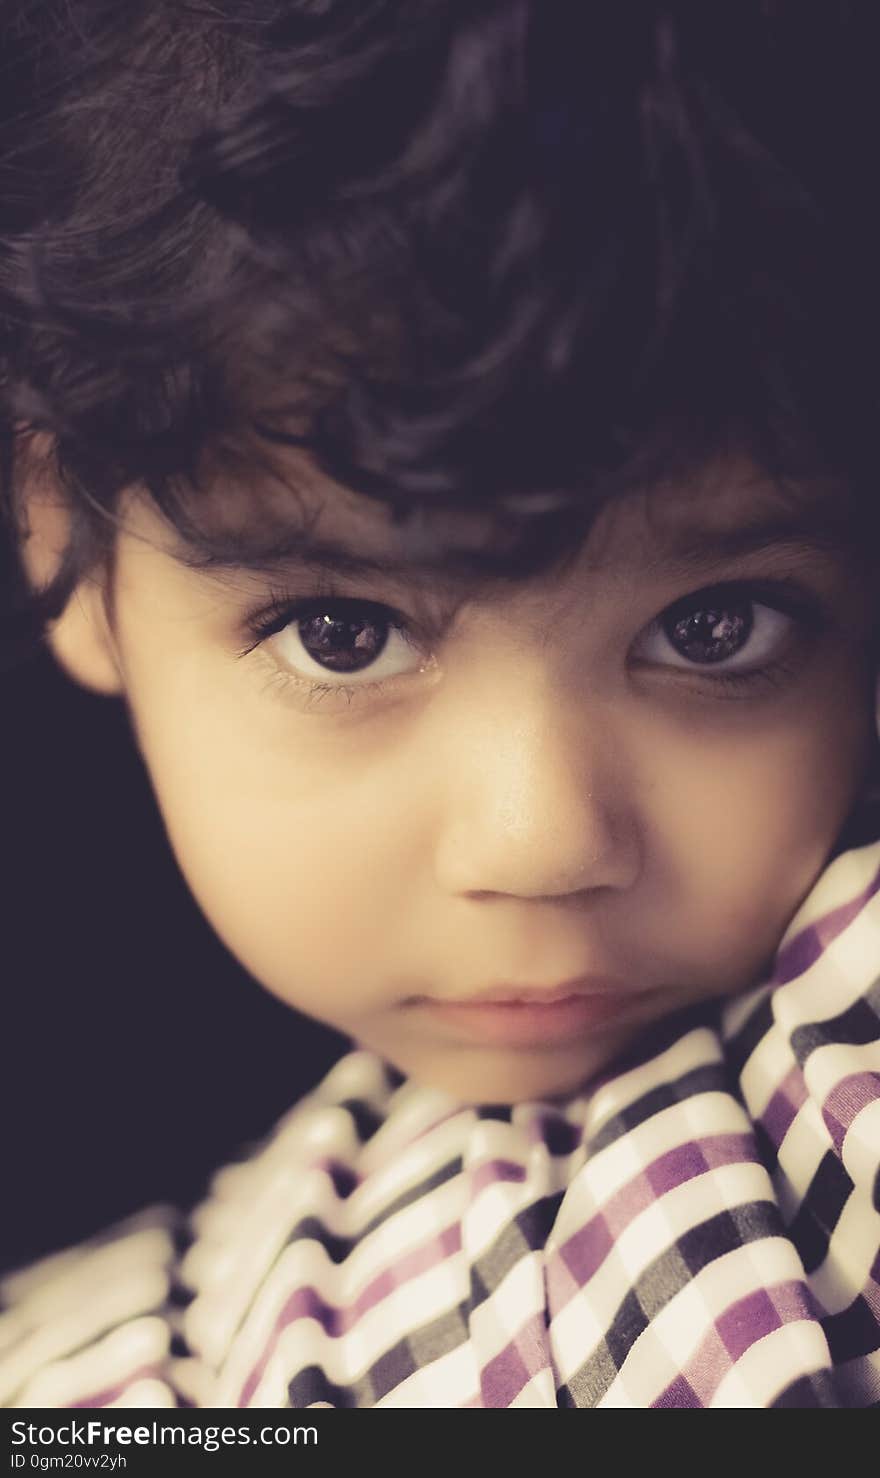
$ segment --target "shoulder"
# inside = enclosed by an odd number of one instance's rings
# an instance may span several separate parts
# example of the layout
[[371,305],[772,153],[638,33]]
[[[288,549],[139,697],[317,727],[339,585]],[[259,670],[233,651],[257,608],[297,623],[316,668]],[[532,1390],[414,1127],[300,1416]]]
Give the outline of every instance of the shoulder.
[[218,1373],[230,1340],[277,1255],[300,1221],[312,1225],[316,1182],[342,1201],[356,1178],[363,1145],[372,1140],[402,1079],[369,1052],[353,1052],[334,1067],[317,1088],[296,1104],[261,1141],[245,1148],[240,1159],[215,1171],[206,1199],[192,1211],[157,1205],[118,1223],[96,1236],[0,1278],[0,1405],[15,1407],[166,1407],[219,1405]]
[[[836,1153],[860,1186],[871,1183],[880,1143],[880,842],[838,856],[826,869],[792,921],[779,947],[769,981],[756,991],[729,1004],[724,1013],[723,1027],[727,1052],[757,1123],[767,1132],[775,1156],[779,1154],[804,1105],[819,1142]],[[787,1093],[789,1112],[785,1112],[783,1098]],[[874,1152],[866,1162],[865,1148]]]
[[725,1009],[726,1049],[772,1180],[787,1234],[798,1251],[834,1365],[853,1405],[880,1400],[880,1324],[877,1317],[877,1271],[880,1230],[880,842],[839,854],[828,866],[791,923],[782,941],[767,985]]
[[113,1405],[175,1406],[180,1403],[168,1375],[172,1359],[174,1274],[183,1217],[168,1207],[154,1207],[115,1225],[78,1246],[55,1254],[0,1280],[0,1404],[16,1407],[108,1406]]

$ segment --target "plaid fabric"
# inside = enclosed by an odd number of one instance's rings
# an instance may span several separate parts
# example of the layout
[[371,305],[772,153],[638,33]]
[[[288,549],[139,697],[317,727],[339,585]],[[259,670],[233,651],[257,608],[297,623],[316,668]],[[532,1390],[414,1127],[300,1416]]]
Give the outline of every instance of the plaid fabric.
[[186,1222],[159,1211],[7,1280],[2,1290],[10,1308],[0,1320],[0,1392],[9,1405],[26,1406],[804,1407],[880,1405],[880,843],[842,854],[826,870],[785,933],[770,982],[746,996],[669,1019],[626,1064],[566,1102],[473,1108],[401,1079],[368,1052],[346,1056],[250,1158],[217,1174],[208,1198]]

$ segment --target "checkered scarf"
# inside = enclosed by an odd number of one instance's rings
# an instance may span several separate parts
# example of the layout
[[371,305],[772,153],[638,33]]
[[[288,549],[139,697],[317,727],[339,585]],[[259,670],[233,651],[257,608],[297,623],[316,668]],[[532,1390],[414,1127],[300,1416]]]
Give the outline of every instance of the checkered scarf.
[[0,1390],[15,1405],[547,1407],[869,1406],[880,1401],[880,843],[842,854],[828,867],[785,933],[770,981],[745,997],[681,1014],[651,1032],[649,1047],[584,1092],[561,1102],[474,1108],[400,1078],[369,1052],[347,1055],[252,1156],[216,1175],[209,1197],[186,1222],[187,1251],[175,1252],[169,1226],[149,1217],[118,1228],[113,1236],[6,1281],[12,1310],[0,1324]]

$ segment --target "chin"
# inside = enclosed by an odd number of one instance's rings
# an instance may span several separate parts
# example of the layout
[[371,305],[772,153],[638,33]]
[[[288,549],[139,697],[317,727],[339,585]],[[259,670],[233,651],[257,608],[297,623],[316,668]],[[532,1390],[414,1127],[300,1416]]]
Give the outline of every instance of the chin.
[[585,1085],[609,1060],[610,1053],[582,1043],[580,1052],[531,1049],[498,1051],[464,1046],[414,1054],[394,1058],[394,1065],[417,1082],[467,1103],[482,1104],[514,1104],[539,1099],[550,1099],[572,1094]]

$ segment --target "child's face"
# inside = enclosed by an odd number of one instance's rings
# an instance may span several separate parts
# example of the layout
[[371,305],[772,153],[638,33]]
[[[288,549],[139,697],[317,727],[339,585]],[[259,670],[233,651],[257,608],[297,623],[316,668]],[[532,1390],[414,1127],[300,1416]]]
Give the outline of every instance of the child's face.
[[[236,957],[274,994],[384,1055],[402,1070],[459,1096],[491,1101],[560,1094],[602,1067],[648,1024],[689,1003],[742,990],[759,980],[791,915],[819,873],[864,779],[872,747],[872,677],[866,641],[874,615],[868,582],[845,552],[776,541],[745,552],[683,556],[697,534],[738,533],[787,510],[768,486],[730,471],[696,487],[608,509],[570,571],[520,583],[443,590],[435,578],[319,574],[294,564],[269,576],[240,569],[196,571],[170,555],[175,536],[148,505],[132,500],[118,550],[112,653],[177,859],[205,914]],[[333,491],[313,533],[380,560],[393,559],[398,538],[383,506]],[[293,600],[324,596],[256,649],[247,622],[281,591]],[[664,627],[651,624],[683,597],[734,581],[743,586],[683,604]],[[465,542],[479,532],[478,518],[449,515]],[[473,1005],[487,991],[505,1000]],[[508,998],[535,991],[532,1004]]]

